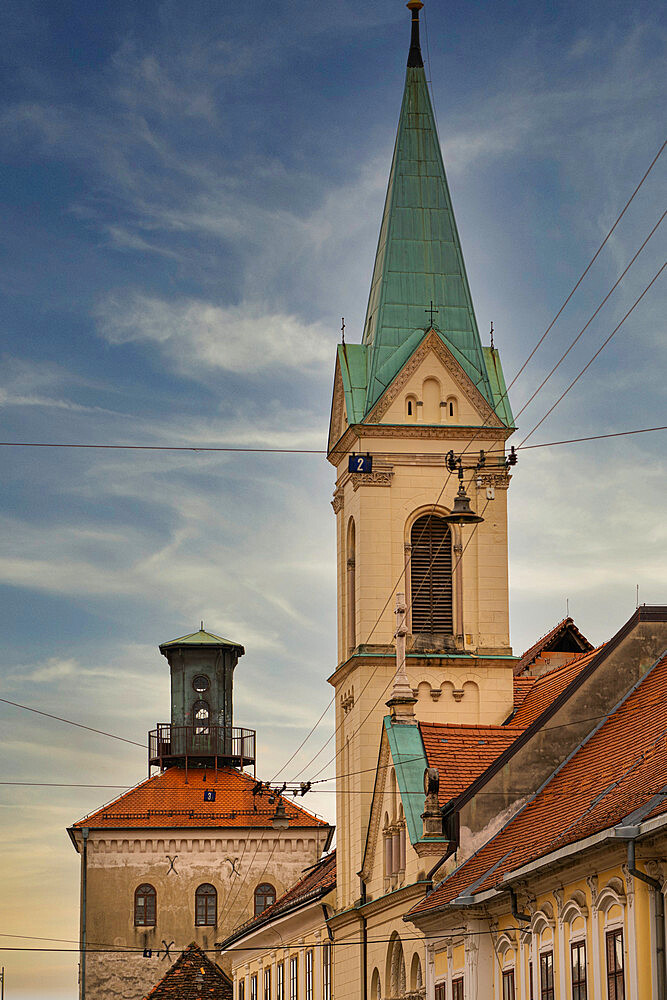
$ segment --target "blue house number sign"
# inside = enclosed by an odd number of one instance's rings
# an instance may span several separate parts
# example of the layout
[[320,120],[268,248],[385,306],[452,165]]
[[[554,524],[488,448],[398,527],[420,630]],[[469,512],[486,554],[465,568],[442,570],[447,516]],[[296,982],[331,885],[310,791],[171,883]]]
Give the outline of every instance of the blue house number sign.
[[211,802],[215,802],[216,794],[215,790],[210,790],[208,789],[204,791],[204,801]]
[[348,471],[351,473],[372,473],[372,455],[350,455],[348,459]]

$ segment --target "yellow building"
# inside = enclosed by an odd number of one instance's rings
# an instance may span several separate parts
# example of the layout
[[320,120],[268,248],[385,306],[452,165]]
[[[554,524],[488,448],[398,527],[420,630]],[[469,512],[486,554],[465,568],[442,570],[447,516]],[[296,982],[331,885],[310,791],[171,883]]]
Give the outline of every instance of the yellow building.
[[[427,936],[427,996],[434,1000],[492,998],[499,1000],[565,1000],[662,1000],[665,994],[665,944],[664,899],[667,856],[667,656],[661,655],[597,722],[575,750],[517,810],[508,823],[415,905],[405,918]],[[664,648],[667,608],[651,611]]]

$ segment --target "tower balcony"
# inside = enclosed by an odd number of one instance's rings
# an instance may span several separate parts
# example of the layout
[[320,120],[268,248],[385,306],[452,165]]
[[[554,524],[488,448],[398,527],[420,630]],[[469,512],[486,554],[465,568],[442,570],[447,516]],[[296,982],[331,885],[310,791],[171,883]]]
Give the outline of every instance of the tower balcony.
[[157,725],[157,729],[149,732],[149,767],[156,766],[162,769],[181,763],[188,765],[230,766],[241,768],[255,764],[255,752],[256,732],[248,729],[210,725],[202,726],[179,726],[166,723]]

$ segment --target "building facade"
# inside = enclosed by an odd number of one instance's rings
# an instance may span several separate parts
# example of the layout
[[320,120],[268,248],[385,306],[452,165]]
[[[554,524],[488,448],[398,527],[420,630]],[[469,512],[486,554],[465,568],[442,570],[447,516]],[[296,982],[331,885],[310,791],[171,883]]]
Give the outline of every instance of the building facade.
[[[82,1000],[141,1000],[191,942],[215,957],[217,941],[271,905],[329,845],[334,829],[302,807],[273,791],[254,776],[254,732],[232,726],[232,675],[243,647],[202,630],[159,647],[171,669],[172,718],[149,734],[149,768],[159,771],[114,801],[74,824],[68,831],[81,860],[81,948],[79,994]],[[226,972],[230,962],[216,957]],[[276,821],[279,805],[284,815]]]

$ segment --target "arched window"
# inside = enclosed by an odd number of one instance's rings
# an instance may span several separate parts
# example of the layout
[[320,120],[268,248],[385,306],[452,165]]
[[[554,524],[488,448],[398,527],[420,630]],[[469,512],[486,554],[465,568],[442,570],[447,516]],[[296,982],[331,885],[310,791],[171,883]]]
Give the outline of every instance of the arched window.
[[215,926],[217,919],[217,892],[214,886],[210,884],[202,884],[196,889],[195,896],[195,924],[198,926]]
[[410,395],[406,397],[406,420],[410,422],[415,422],[417,414],[417,401],[416,396]]
[[254,914],[256,917],[274,903],[276,899],[276,891],[273,885],[266,883],[262,883],[256,887],[254,895]]
[[348,525],[347,542],[347,642],[349,654],[353,651],[356,645],[356,539],[354,518],[350,518]]
[[156,890],[151,884],[142,884],[136,889],[134,897],[134,922],[135,926],[145,926],[154,927],[156,924]]
[[458,420],[458,402],[456,397],[451,396],[447,398],[445,405],[447,418],[450,422],[456,423]]
[[195,704],[193,708],[194,731],[195,735],[208,735],[210,730],[210,709],[208,703],[202,700],[198,700]]
[[450,529],[442,517],[430,514],[417,519],[411,529],[411,555],[410,568],[412,633],[432,633],[453,634],[452,609],[452,550]]

